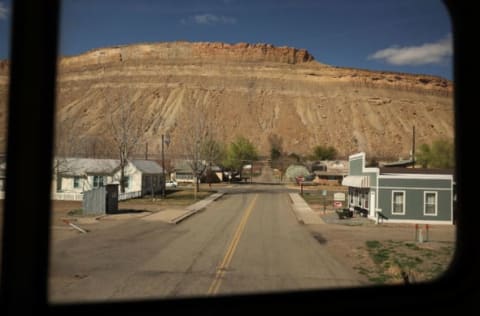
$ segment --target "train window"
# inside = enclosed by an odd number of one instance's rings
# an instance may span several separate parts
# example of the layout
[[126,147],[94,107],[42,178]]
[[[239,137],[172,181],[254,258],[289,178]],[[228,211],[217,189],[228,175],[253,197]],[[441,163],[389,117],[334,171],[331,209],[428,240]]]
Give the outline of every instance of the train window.
[[[465,33],[473,21],[465,16],[469,8],[447,1],[452,21],[441,2],[338,2],[204,1],[165,2],[89,1],[13,2],[1,0],[0,26],[11,20],[12,27],[0,32],[12,33],[11,56],[3,56],[0,84],[8,109],[8,122],[2,122],[8,144],[4,211],[2,215],[2,251],[0,305],[9,314],[111,312],[145,312],[144,308],[181,313],[201,311],[212,313],[263,311],[294,312],[320,307],[326,311],[364,312],[393,309],[403,313],[427,307],[438,312],[474,306],[475,278],[477,264],[474,203],[467,180],[473,178],[465,154],[468,139],[459,127],[474,111],[466,104],[472,81],[466,80],[472,60]],[[424,210],[432,203],[434,212]]]
[[[62,2],[57,83],[57,95],[50,273],[50,296],[51,302],[190,297],[426,282],[437,278],[447,269],[455,250],[453,185],[455,181],[452,34],[448,12],[439,1],[418,2],[257,2],[217,1],[152,4],[148,1],[67,1]],[[178,187],[168,188],[150,181],[152,175],[179,181]],[[436,212],[428,215],[424,211],[426,193],[436,195]],[[108,186],[118,193],[119,201],[109,208]],[[397,212],[396,192],[402,192],[401,212]],[[349,187],[359,194],[350,199]],[[128,188],[121,179],[130,179]]]

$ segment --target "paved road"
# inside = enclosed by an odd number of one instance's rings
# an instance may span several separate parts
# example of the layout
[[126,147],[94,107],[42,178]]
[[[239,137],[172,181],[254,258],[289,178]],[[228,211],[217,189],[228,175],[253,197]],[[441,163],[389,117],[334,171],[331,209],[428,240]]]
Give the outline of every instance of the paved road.
[[125,220],[116,225],[94,224],[89,234],[79,234],[74,237],[53,242],[51,262],[50,297],[54,302],[69,301],[113,300],[118,299],[197,296],[270,291],[275,291],[357,285],[357,280],[353,273],[336,262],[321,244],[315,240],[305,227],[297,222],[291,208],[290,201],[282,186],[253,185],[241,185],[231,188],[225,196],[210,205],[207,209],[176,225],[150,220],[146,217]]

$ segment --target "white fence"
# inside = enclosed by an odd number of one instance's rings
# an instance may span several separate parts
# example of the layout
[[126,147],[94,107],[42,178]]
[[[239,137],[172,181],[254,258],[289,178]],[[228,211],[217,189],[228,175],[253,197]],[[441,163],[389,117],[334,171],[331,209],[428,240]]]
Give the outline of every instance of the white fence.
[[52,200],[57,200],[76,201],[83,201],[83,193],[77,193],[59,192],[55,192],[53,193],[52,194]]
[[121,201],[130,199],[137,198],[142,196],[142,192],[140,191],[133,191],[135,192],[130,192],[120,193],[119,196],[118,200]]
[[[56,200],[75,201],[83,201],[83,193],[75,193],[59,192],[55,192],[53,193],[52,194],[52,200]],[[120,201],[141,197],[143,192],[139,191],[133,191],[135,192],[130,192],[120,193],[119,196],[119,201]],[[2,197],[2,195],[0,195],[0,200]]]

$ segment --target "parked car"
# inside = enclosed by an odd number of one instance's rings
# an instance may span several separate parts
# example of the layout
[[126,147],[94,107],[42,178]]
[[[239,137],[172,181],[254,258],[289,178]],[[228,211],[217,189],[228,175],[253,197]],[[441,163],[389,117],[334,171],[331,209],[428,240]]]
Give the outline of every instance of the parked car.
[[176,188],[177,186],[177,182],[173,180],[167,180],[165,183],[165,187],[168,188]]

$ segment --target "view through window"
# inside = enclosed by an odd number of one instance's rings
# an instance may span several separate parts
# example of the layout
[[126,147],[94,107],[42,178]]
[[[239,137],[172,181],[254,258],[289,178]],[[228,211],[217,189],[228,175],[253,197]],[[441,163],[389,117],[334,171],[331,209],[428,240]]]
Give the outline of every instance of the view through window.
[[[252,1],[222,0],[194,1],[63,1],[62,6],[52,193],[52,234],[49,284],[51,302],[206,296],[424,282],[438,277],[447,269],[454,252],[455,238],[454,120],[452,68],[452,36],[447,12],[440,1]],[[0,94],[6,84],[0,80]]]

